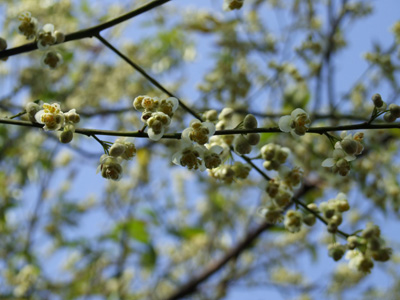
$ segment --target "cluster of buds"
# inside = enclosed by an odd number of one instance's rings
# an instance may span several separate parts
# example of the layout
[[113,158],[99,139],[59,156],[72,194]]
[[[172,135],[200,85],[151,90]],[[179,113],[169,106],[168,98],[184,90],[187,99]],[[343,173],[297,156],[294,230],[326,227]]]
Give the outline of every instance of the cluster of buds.
[[290,149],[286,147],[282,147],[279,145],[271,143],[264,145],[261,149],[261,154],[262,158],[266,161],[263,164],[264,168],[268,170],[278,170],[281,165],[285,163],[290,153]]
[[251,170],[251,166],[248,164],[244,164],[240,162],[235,162],[233,166],[225,164],[213,169],[209,169],[209,175],[214,178],[218,179],[224,182],[229,184],[236,180],[242,179],[246,179],[248,176]]
[[[237,136],[234,141],[234,148],[236,152],[242,155],[251,153],[252,147],[258,144],[260,140],[260,134],[258,133],[247,133],[249,134],[241,135],[237,135]],[[258,124],[257,120],[256,119],[253,114],[249,114],[247,115],[246,115],[242,123],[243,128],[246,129],[253,129],[257,128]]]
[[389,123],[395,122],[397,118],[400,118],[400,106],[396,104],[391,104],[387,107],[387,103],[383,101],[381,95],[377,93],[372,96],[372,100],[377,111],[386,112],[384,115],[384,120]]
[[122,176],[122,168],[121,164],[122,160],[131,160],[136,154],[136,148],[133,142],[126,141],[126,138],[118,138],[112,145],[108,151],[109,154],[105,154],[101,156],[99,165],[96,173],[101,172],[102,177],[116,181],[120,180]]
[[290,132],[294,137],[303,135],[308,131],[311,121],[308,114],[302,109],[298,108],[291,113],[291,115],[283,116],[279,119],[279,127],[281,131],[286,132]]
[[319,206],[319,210],[328,223],[327,228],[328,232],[333,233],[337,233],[338,227],[342,222],[343,218],[342,213],[349,210],[350,208],[346,195],[344,193],[340,193],[333,199],[331,199],[326,202],[322,202]]
[[364,134],[359,132],[353,135],[349,134],[344,130],[341,134],[342,140],[337,142],[335,145],[335,149],[333,152],[333,157],[325,159],[322,163],[322,166],[325,167],[332,168],[333,173],[338,173],[342,176],[346,176],[350,171],[350,161],[355,160],[355,156],[361,154],[364,148],[361,142],[363,138]]
[[[361,233],[361,237],[355,236],[349,236],[347,240],[348,243],[347,246],[349,250],[352,250],[349,256],[351,265],[360,271],[369,272],[373,265],[372,259],[376,261],[385,262],[389,260],[392,253],[392,249],[385,246],[384,240],[380,236],[381,232],[378,226],[371,223],[368,223],[365,229]],[[370,262],[368,264],[362,261]],[[357,252],[356,247],[358,250]]]
[[198,170],[203,171],[207,168],[208,169],[212,169],[218,167],[221,163],[220,153],[223,151],[223,148],[217,145],[210,146],[209,144],[205,145],[194,144],[186,140],[181,141],[180,149],[173,155],[172,161],[174,164],[179,165],[186,167],[190,170]]
[[243,6],[244,0],[224,0],[223,9],[226,10],[234,10],[239,9]]
[[171,122],[171,118],[178,107],[179,106],[179,102],[176,98],[172,97],[160,100],[156,97],[144,96],[139,96],[134,99],[133,104],[135,109],[142,112],[141,120],[149,127],[148,134],[150,139],[156,141],[160,140]]
[[77,114],[75,108],[65,113],[62,112],[59,104],[57,103],[48,104],[44,102],[41,109],[38,103],[30,102],[24,107],[29,117],[32,122],[36,122],[40,124],[44,124],[43,130],[48,131],[55,131],[63,128],[63,130],[60,134],[59,138],[60,142],[64,143],[68,143],[72,141],[75,130],[75,124],[80,123],[80,118],[79,114]]
[[381,233],[379,227],[370,223],[368,223],[365,229],[361,233],[360,237],[356,236],[349,236],[347,240],[347,247],[350,251],[346,254],[346,258],[350,260],[348,265],[354,269],[355,269],[364,273],[369,273],[374,265],[373,260],[381,262],[385,262],[389,260],[392,254],[392,249],[385,246],[384,240],[381,237]]
[[195,119],[190,122],[190,126],[183,131],[182,134],[182,139],[191,142],[191,141],[201,145],[208,143],[209,139],[215,132],[215,125],[211,122],[202,122],[196,119]]
[[300,211],[294,210],[288,210],[285,216],[284,223],[285,228],[290,232],[292,233],[299,232],[301,228],[303,220],[302,214]]
[[[29,40],[35,38],[37,45],[38,49],[43,51],[48,49],[51,46],[55,44],[64,42],[65,36],[62,32],[54,30],[54,24],[46,24],[39,30],[38,22],[36,18],[32,17],[30,12],[25,12],[20,14],[18,18],[20,22],[18,29],[19,33],[24,35]],[[57,67],[63,62],[61,54],[55,51],[47,51],[43,56],[41,61],[44,66],[54,70]]]

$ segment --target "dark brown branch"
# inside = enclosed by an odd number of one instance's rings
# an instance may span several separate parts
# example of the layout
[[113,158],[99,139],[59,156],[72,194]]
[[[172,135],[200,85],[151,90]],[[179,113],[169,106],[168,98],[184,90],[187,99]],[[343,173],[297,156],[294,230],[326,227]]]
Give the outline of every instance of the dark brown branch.
[[[154,0],[128,13],[116,18],[101,24],[82,30],[65,35],[65,40],[63,43],[67,42],[81,39],[86,38],[90,38],[102,31],[144,13],[165,3],[172,0]],[[6,50],[0,52],[0,59],[32,51],[37,49],[37,42],[33,42],[24,45]],[[59,43],[55,45],[59,45]]]
[[[198,286],[221,269],[230,261],[235,258],[239,257],[242,252],[254,245],[260,235],[265,231],[274,226],[267,223],[263,223],[254,229],[249,231],[241,242],[227,252],[226,252],[224,256],[208,265],[201,273],[188,280],[189,281],[178,289],[178,290],[164,300],[176,300],[194,293],[197,290]],[[310,189],[315,187],[312,185],[305,185],[296,193],[295,198],[301,197],[307,193]]]

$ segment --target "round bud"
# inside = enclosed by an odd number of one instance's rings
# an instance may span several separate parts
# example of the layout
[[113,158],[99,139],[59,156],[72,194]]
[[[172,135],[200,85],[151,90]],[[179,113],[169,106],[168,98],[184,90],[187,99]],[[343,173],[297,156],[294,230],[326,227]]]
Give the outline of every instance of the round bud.
[[258,144],[260,140],[260,134],[256,133],[251,133],[247,135],[247,140],[249,144],[254,146]]
[[251,146],[248,142],[246,138],[241,135],[240,135],[236,138],[235,145],[235,151],[240,154],[247,154],[251,152]]
[[336,246],[338,247],[333,247],[330,249],[329,250],[329,256],[330,256],[336,261],[340,260],[343,256],[345,252],[345,248],[340,246]]
[[59,31],[55,31],[54,34],[56,38],[56,43],[61,43],[65,41],[65,37],[64,33],[63,33]]
[[341,141],[340,144],[345,152],[350,155],[354,155],[357,152],[358,146],[356,141],[352,139],[345,139]]
[[125,151],[125,145],[121,143],[114,143],[111,147],[109,151],[110,156],[117,157],[118,157],[124,153]]
[[389,123],[391,123],[395,121],[396,120],[396,116],[389,111],[390,112],[385,113],[384,118],[385,121]]
[[61,135],[60,133],[59,139],[61,143],[70,143],[72,141],[73,137],[73,132],[72,130],[69,130],[61,132]]
[[303,217],[303,221],[306,225],[311,226],[313,226],[316,222],[316,217],[312,214],[308,214],[304,216]]
[[395,104],[390,104],[389,107],[390,113],[397,118],[399,118],[400,116],[400,106],[399,106]]
[[307,208],[315,212],[319,211],[318,210],[318,208],[316,204],[315,203],[311,203],[307,205]]
[[257,128],[258,123],[256,118],[252,114],[248,114],[244,119],[243,124],[244,128],[249,129]]
[[206,111],[203,115],[204,119],[208,120],[206,121],[212,121],[210,122],[217,121],[218,119],[218,114],[216,110],[210,110]]
[[2,51],[6,49],[7,48],[7,44],[6,40],[0,37],[0,51]]
[[377,93],[372,96],[372,100],[375,106],[379,108],[382,107],[383,103],[383,102],[382,98],[380,94]]
[[266,144],[268,145],[264,145],[261,149],[261,154],[263,159],[268,160],[272,160],[275,155],[276,147],[276,145],[274,144]]
[[337,227],[338,227],[335,223],[329,222],[327,226],[327,228],[328,232],[332,233],[336,233],[337,231]]

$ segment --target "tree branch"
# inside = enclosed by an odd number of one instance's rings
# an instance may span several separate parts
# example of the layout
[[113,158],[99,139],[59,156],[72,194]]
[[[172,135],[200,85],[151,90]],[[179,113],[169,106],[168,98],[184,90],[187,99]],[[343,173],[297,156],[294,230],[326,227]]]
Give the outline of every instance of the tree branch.
[[[225,254],[223,257],[210,264],[198,275],[188,280],[188,282],[182,286],[176,291],[171,295],[164,300],[176,300],[194,293],[200,284],[207,280],[211,276],[217,272],[221,269],[231,260],[239,257],[241,253],[253,245],[261,234],[265,231],[274,226],[267,223],[263,223],[254,229],[249,231],[241,242],[227,252]],[[306,194],[310,189],[315,187],[312,185],[304,185],[301,190],[298,191],[295,197],[296,199]],[[286,209],[290,207],[290,203]]]
[[[161,5],[172,0],[154,0],[128,13],[116,18],[101,24],[82,30],[71,33],[66,35],[63,43],[64,43],[85,38],[90,38],[98,34],[102,31],[125,21],[137,16]],[[0,52],[0,59],[36,50],[37,48],[37,43],[35,42],[24,44],[24,45],[13,48],[8,49]],[[57,45],[62,43],[58,43]]]
[[[356,130],[365,130],[388,129],[400,129],[400,123],[382,124],[369,124],[366,122],[348,125],[331,126],[311,127],[306,133],[324,134],[333,131]],[[115,136],[127,137],[148,138],[148,134],[141,131],[118,131],[94,129],[76,128],[74,133],[76,133],[88,136],[96,135]],[[272,127],[268,128],[238,129],[217,130],[214,134],[215,135],[248,134],[249,133],[284,133],[277,127]],[[0,124],[6,124],[26,127],[43,128],[43,124],[28,122],[30,121],[24,121],[5,118],[0,118]],[[181,139],[181,133],[172,133],[168,134],[164,134],[162,138],[165,139]]]

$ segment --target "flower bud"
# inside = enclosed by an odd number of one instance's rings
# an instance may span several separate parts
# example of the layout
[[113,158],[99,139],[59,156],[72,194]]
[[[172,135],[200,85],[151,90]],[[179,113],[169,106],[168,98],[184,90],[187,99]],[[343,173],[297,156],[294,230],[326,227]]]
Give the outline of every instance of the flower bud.
[[241,135],[240,135],[236,138],[235,145],[235,151],[240,154],[247,154],[251,152],[251,145],[250,145],[245,137]]
[[2,51],[6,49],[7,48],[7,44],[6,40],[0,37],[0,51]]
[[395,104],[390,104],[389,107],[390,112],[394,117],[399,118],[400,116],[400,106],[399,106]]
[[56,38],[56,43],[61,43],[65,41],[65,37],[64,33],[63,33],[59,31],[55,31],[54,34],[54,35]]
[[377,93],[372,96],[372,100],[374,104],[377,108],[380,108],[383,104],[384,103],[380,94]]
[[303,216],[303,223],[304,223],[309,226],[313,226],[316,222],[316,218],[315,215],[311,214],[305,214],[307,215]]
[[66,143],[70,143],[72,141],[73,137],[73,131],[71,130],[65,130],[62,132],[61,133],[59,137],[60,142],[66,144]]
[[122,155],[125,151],[125,145],[121,143],[114,143],[111,147],[109,151],[110,156],[114,157],[118,157]]
[[247,134],[247,140],[249,144],[254,146],[258,144],[260,140],[260,134],[256,133],[249,133],[251,134]]
[[244,119],[243,124],[244,128],[249,129],[257,128],[258,123],[256,118],[252,114],[248,114]]
[[395,121],[396,120],[396,116],[389,111],[390,112],[385,113],[383,118],[384,118],[385,121],[389,123],[391,123]]

